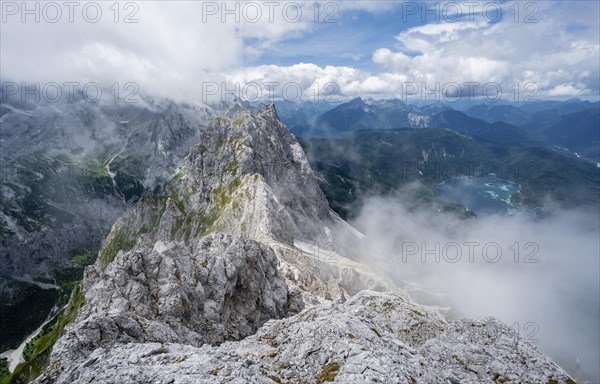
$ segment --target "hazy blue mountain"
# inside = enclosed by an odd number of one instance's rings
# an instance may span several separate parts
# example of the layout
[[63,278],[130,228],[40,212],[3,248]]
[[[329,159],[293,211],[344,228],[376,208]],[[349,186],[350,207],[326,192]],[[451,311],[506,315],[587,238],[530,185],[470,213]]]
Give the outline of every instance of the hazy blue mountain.
[[336,107],[340,103],[334,102],[329,102],[323,101],[319,102],[309,101],[300,101],[294,102],[293,101],[275,101],[275,105],[277,109],[278,116],[285,125],[293,131],[295,127],[315,120],[317,116]]
[[[422,128],[427,127],[451,129],[463,133],[494,141],[505,142],[516,142],[533,141],[532,137],[514,125],[499,121],[489,122],[469,116],[465,113],[455,110],[444,104],[438,103],[424,105],[420,107],[404,103],[397,99],[376,101],[371,99],[365,100],[359,97],[338,106],[320,115],[313,120],[304,124],[298,124],[289,129],[299,137],[332,137],[349,132],[372,129]],[[522,117],[527,114],[521,112]],[[506,107],[510,110],[515,107]]]
[[447,110],[435,115],[429,121],[427,126],[433,128],[446,128],[452,130],[482,139],[502,143],[521,143],[534,141],[534,138],[525,131],[513,125],[502,122],[488,123],[482,120],[468,116],[463,112]]
[[552,145],[556,145],[577,153],[580,156],[600,162],[600,107],[593,107],[593,108],[572,113],[556,116],[552,114],[533,121],[522,127],[528,131],[537,135],[546,142]]
[[551,145],[556,145],[577,153],[577,155],[598,161],[600,160],[599,138],[600,126],[600,103],[574,99],[565,101],[543,101],[532,103],[509,105],[499,105],[483,104],[467,109],[464,113],[488,122],[500,122],[509,123],[520,127],[537,139]]
[[440,113],[447,110],[455,110],[452,106],[447,103],[432,103],[430,104],[426,104],[419,107],[419,110],[424,114],[429,115],[427,116],[432,116],[438,113]]
[[397,99],[376,101],[372,99],[365,100],[359,97],[338,106],[320,115],[313,121],[307,122],[303,125],[294,127],[291,131],[301,137],[323,137],[334,136],[341,133],[365,129],[389,129],[405,127],[426,127],[428,116],[414,106],[406,104]]
[[541,112],[545,112],[545,115],[551,114],[555,116],[567,114],[582,111],[600,106],[600,102],[593,103],[586,100],[574,99],[570,99],[565,101],[559,101],[547,100],[523,103],[517,105],[519,109],[536,117],[543,116],[544,114],[537,114]]
[[468,115],[480,119],[489,123],[499,122],[503,122],[518,126],[522,125],[528,121],[530,117],[530,114],[512,105],[481,104],[480,104],[463,111]]

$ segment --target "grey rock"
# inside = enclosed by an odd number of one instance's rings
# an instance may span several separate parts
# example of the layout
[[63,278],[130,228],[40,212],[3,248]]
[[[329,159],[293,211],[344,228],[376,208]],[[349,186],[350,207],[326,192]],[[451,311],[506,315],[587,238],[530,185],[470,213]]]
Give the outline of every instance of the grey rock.
[[[255,334],[240,341],[229,341],[217,346],[204,345],[199,347],[182,344],[135,342],[95,350],[86,361],[71,365],[57,377],[49,373],[39,378],[38,383],[84,383],[91,382],[148,383],[164,382],[183,383],[270,383],[274,381],[315,383],[327,375],[338,383],[362,383],[369,382],[392,383],[468,383],[521,382],[546,383],[552,380],[561,383],[567,382],[568,376],[565,372],[526,341],[518,338],[510,328],[490,318],[477,321],[464,321],[448,322],[429,308],[415,304],[396,294],[362,291],[343,304],[323,304],[306,309],[299,314],[285,319],[269,321]],[[492,369],[478,370],[472,366],[484,366]],[[465,328],[473,329],[465,334]]]
[[86,301],[73,324],[69,325],[53,349],[49,367],[39,379],[39,383],[117,382],[122,383],[223,383],[322,382],[326,379],[344,383],[380,382],[385,383],[481,383],[507,379],[513,382],[567,382],[567,373],[496,319],[447,321],[433,309],[413,303],[381,273],[356,262],[355,253],[362,236],[333,214],[297,141],[279,121],[272,105],[254,110],[238,108],[229,115],[218,117],[199,134],[199,142],[193,145],[161,193],[145,197],[115,223],[94,266],[87,267],[82,286]]

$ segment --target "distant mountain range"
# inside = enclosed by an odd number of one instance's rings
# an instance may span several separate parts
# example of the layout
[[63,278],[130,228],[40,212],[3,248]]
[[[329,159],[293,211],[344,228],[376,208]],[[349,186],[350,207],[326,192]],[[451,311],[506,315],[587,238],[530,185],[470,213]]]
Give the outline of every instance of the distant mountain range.
[[[465,107],[464,103],[454,106],[449,103],[437,103],[418,106],[405,103],[397,99],[387,100],[363,99],[359,97],[331,108],[317,115],[317,111],[311,103],[304,107],[302,102],[293,110],[288,108],[284,121],[292,133],[304,138],[333,137],[360,130],[411,128],[445,128],[484,140],[502,143],[515,143],[542,142],[548,145],[557,146],[569,151],[574,155],[600,162],[600,104],[576,99],[565,101],[543,101],[532,103],[514,103],[480,104]],[[309,119],[301,119],[307,114],[307,110],[313,111]],[[321,109],[328,105],[319,105]]]
[[544,115],[544,111],[536,114],[537,118],[526,124],[522,128],[541,138],[544,142],[570,150],[580,156],[600,162],[600,108],[597,103],[595,107],[571,113],[559,114],[555,111],[550,111]]
[[[508,103],[468,105],[464,103],[455,106],[439,103],[418,106],[404,103],[399,100],[379,100],[356,98],[317,115],[302,124],[296,123],[288,128],[299,137],[313,165],[322,175],[321,185],[333,208],[344,217],[351,217],[359,211],[362,197],[375,193],[393,193],[409,182],[418,179],[425,183],[417,198],[422,202],[439,204],[435,197],[434,186],[456,175],[432,178],[403,174],[400,168],[404,164],[416,164],[423,170],[451,164],[493,164],[515,169],[529,165],[529,178],[518,172],[509,172],[504,178],[522,185],[522,192],[512,199],[529,208],[541,207],[548,196],[563,206],[592,204],[597,207],[600,181],[597,164],[600,160],[600,104],[575,99],[562,102],[548,101],[526,104]],[[296,110],[302,110],[301,102]]]
[[[352,132],[340,137],[302,139],[301,143],[312,165],[323,176],[318,180],[332,207],[344,218],[353,218],[360,210],[363,198],[372,195],[394,195],[404,187],[416,181],[420,181],[422,185],[410,203],[416,207],[420,204],[438,204],[443,210],[454,209],[440,203],[436,198],[435,187],[440,183],[458,175],[476,176],[491,172],[495,173],[501,178],[520,184],[521,191],[511,197],[511,201],[526,209],[536,209],[541,207],[550,199],[562,207],[587,206],[597,209],[600,204],[600,169],[593,163],[572,157],[566,153],[540,143],[531,142],[507,144],[468,136],[449,129],[427,128],[409,129],[369,130]],[[402,191],[402,198],[407,199],[406,191]]]
[[318,116],[330,110],[340,104],[339,102],[327,102],[323,101],[319,102],[307,101],[302,102],[282,101],[276,101],[275,104],[278,116],[280,119],[286,126],[291,127],[313,122]]
[[290,126],[290,130],[298,136],[307,137],[321,137],[334,136],[341,133],[365,129],[389,129],[405,127],[427,127],[427,122],[433,111],[422,110],[414,106],[408,105],[397,99],[376,101],[372,99],[363,100],[359,97],[335,107],[321,114],[312,120]]
[[499,122],[503,122],[518,126],[522,125],[529,121],[531,115],[530,114],[515,106],[511,105],[480,104],[478,104],[465,110],[465,113],[472,117],[477,118],[489,123]]

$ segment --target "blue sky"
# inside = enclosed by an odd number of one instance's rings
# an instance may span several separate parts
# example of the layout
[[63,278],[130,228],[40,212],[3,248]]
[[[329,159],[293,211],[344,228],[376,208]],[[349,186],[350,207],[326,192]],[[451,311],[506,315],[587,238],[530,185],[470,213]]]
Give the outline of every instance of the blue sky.
[[332,65],[339,66],[347,65],[366,70],[376,70],[377,66],[371,59],[372,52],[379,48],[384,47],[394,49],[398,44],[395,36],[408,28],[422,24],[418,18],[412,16],[407,23],[402,23],[402,13],[400,8],[396,8],[392,11],[375,13],[366,11],[355,10],[337,13],[338,22],[329,24],[317,24],[315,30],[300,37],[286,40],[280,43],[272,50],[268,51],[257,60],[250,64],[259,65],[265,64],[290,65],[302,62],[316,64],[320,66]]

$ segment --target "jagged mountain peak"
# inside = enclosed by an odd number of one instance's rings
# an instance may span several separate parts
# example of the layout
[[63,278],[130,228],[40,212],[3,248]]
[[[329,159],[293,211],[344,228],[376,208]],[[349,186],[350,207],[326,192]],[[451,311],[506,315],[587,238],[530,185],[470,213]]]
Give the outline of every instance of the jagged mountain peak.
[[[253,110],[240,110],[230,118],[218,118],[201,133],[198,143],[192,147],[178,172],[185,176],[174,182],[172,187],[179,195],[194,196],[197,200],[191,203],[196,211],[220,212],[219,217],[214,224],[216,228],[221,228],[234,233],[248,233],[256,237],[265,236],[292,243],[293,238],[313,239],[318,238],[324,239],[324,233],[319,234],[318,224],[333,224],[333,217],[325,197],[318,187],[307,159],[299,144],[279,121],[274,107],[269,105]],[[261,198],[265,208],[259,210],[254,204]]]
[[128,342],[183,342],[197,347],[205,343],[218,344],[226,340],[238,340],[253,333],[268,320],[289,316],[300,311],[306,303],[329,299],[342,300],[362,289],[390,289],[392,284],[343,257],[344,250],[340,248],[336,264],[327,265],[313,258],[306,246],[319,248],[332,241],[338,231],[348,239],[358,235],[331,211],[299,144],[280,121],[272,104],[258,108],[238,110],[229,117],[218,116],[200,132],[197,143],[191,147],[162,194],[143,196],[136,206],[116,222],[103,245],[95,265],[86,269],[79,301],[84,302],[74,325],[59,341],[53,353],[54,365],[46,376],[61,381],[73,379],[68,372],[72,364],[86,358],[95,349]]
[[[113,374],[100,361],[118,367],[118,380],[128,383],[150,374],[160,381],[175,373],[179,382],[229,382],[235,376],[225,356],[239,356],[249,368],[237,372],[260,383],[265,377],[294,376],[310,381],[321,376],[323,370],[338,372],[343,380],[362,381],[423,377],[429,382],[446,382],[446,367],[478,361],[481,348],[490,348],[490,363],[504,374],[511,370],[528,379],[566,378],[564,371],[530,347],[524,355],[515,355],[505,342],[487,347],[485,333],[462,337],[462,322],[446,323],[434,309],[415,305],[387,279],[347,257],[360,236],[331,211],[300,145],[278,119],[274,106],[268,105],[253,109],[239,109],[219,116],[198,131],[197,142],[192,145],[161,194],[147,194],[138,204],[115,223],[100,252],[96,264],[87,268],[81,286],[72,296],[67,317],[75,322],[68,326],[52,351],[49,367],[39,379],[39,383],[73,383]],[[171,373],[154,369],[124,369],[120,365],[131,351],[130,364],[147,364],[147,357],[163,355],[166,360],[156,361],[155,367],[166,366]],[[309,250],[326,248],[324,242],[334,242],[341,239],[335,260],[322,260]],[[494,373],[471,371],[455,377],[480,381]],[[288,365],[279,364],[275,376],[261,361],[272,362],[279,353]],[[474,326],[495,329],[496,320],[483,319]],[[335,336],[310,337],[308,333],[325,328]],[[448,360],[450,352],[459,357],[438,368],[428,368],[437,361]],[[379,351],[377,360],[361,355],[365,348]],[[393,360],[392,370],[368,372],[368,367],[386,367]],[[211,365],[210,371],[196,369],[201,360]],[[518,368],[524,357],[536,367]],[[171,361],[172,353],[184,353],[185,357]],[[171,365],[190,359],[181,370]],[[509,328],[502,326],[502,336],[509,336]],[[390,291],[383,294],[363,290]],[[404,356],[399,364],[394,356]],[[221,368],[229,372],[220,377]]]

